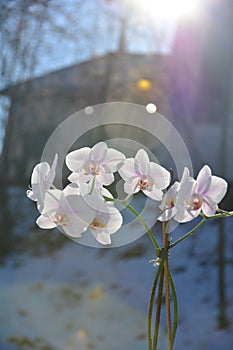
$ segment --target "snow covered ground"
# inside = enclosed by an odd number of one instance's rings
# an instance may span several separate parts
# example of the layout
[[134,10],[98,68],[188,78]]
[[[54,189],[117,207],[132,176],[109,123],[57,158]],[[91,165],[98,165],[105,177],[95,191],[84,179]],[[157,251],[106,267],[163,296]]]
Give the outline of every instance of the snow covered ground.
[[[103,350],[147,350],[146,329],[146,316],[151,285],[156,268],[148,261],[155,256],[148,237],[144,236],[132,244],[112,249],[99,249],[87,247],[71,241],[56,230],[46,232],[35,228],[35,219],[37,215],[32,202],[24,198],[24,189],[11,189],[11,199],[7,206],[14,218],[14,224],[11,228],[11,232],[0,232],[1,236],[8,234],[12,249],[1,259],[0,274],[0,350],[32,349],[41,350],[84,350],[88,349]],[[210,221],[198,232],[171,251],[170,264],[177,290],[179,307],[179,325],[174,350],[232,350],[233,340],[233,219],[225,219],[225,238],[226,242],[225,271],[226,316],[228,321],[228,327],[218,330],[219,301],[218,224]],[[179,226],[172,236],[174,240],[187,231],[193,224]],[[162,324],[160,349],[166,349],[165,320]],[[159,226],[155,229],[159,232]]]

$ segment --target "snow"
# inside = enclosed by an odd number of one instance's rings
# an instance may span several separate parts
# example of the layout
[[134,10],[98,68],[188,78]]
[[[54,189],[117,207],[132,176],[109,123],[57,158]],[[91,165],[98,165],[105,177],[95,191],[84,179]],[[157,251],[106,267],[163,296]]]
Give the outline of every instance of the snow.
[[[58,230],[49,231],[35,230],[34,223],[37,215],[32,202],[23,199],[12,232],[13,237],[17,240],[21,234],[20,249],[15,245],[14,250],[5,257],[0,268],[0,298],[1,302],[0,313],[0,350],[9,350],[33,348],[38,349],[77,350],[95,349],[100,350],[143,350],[147,348],[146,329],[146,317],[151,285],[156,268],[148,261],[154,258],[154,251],[149,238],[145,235],[133,243],[113,249],[97,249],[78,244],[65,237],[60,244],[56,244],[62,234]],[[233,237],[232,233],[233,219],[224,219],[226,248],[225,261],[225,277],[226,311],[229,326],[218,330],[219,304],[218,223],[213,221],[207,223],[197,233],[172,249],[169,261],[177,291],[179,310],[179,323],[174,349],[205,350],[231,350],[233,341]],[[194,225],[194,222],[181,226],[171,234],[174,241]],[[166,349],[166,326],[163,312],[160,349]],[[21,198],[23,191],[12,191],[14,199],[9,205],[14,214],[19,202],[16,198],[16,192]],[[54,248],[49,247],[54,236]],[[37,244],[37,250],[31,248]],[[159,232],[160,226],[154,229]]]

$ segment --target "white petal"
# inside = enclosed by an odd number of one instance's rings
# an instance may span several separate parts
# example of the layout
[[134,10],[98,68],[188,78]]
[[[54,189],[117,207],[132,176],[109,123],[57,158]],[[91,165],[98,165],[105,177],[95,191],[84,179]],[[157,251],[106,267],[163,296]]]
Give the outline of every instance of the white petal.
[[85,196],[69,195],[65,196],[63,193],[63,197],[62,195],[59,205],[59,209],[60,208],[68,213],[71,218],[81,222],[80,223],[81,226],[89,225],[92,221],[95,215],[95,210],[94,210],[88,205],[88,201]]
[[62,227],[65,233],[69,236],[79,238],[77,237],[81,237],[82,233],[86,231],[88,227],[88,224],[76,216],[72,216],[68,225]]
[[53,216],[46,216],[42,215],[37,218],[36,223],[40,228],[45,229],[51,229],[57,226],[54,222],[53,220]]
[[42,181],[40,180],[45,178],[45,177],[48,173],[50,169],[50,167],[48,163],[47,162],[44,162],[37,164],[33,170],[31,178],[31,184],[36,184]]
[[63,189],[63,193],[66,195],[80,195],[80,190],[79,186],[75,183],[72,183],[68,185]]
[[103,232],[99,232],[99,230],[92,230],[91,228],[91,231],[95,239],[100,243],[104,245],[106,245],[111,244],[111,238],[110,234]]
[[77,171],[78,172],[87,156],[89,155],[90,149],[89,147],[85,147],[78,150],[73,151],[66,155],[66,164],[69,169],[73,171]]
[[163,196],[163,192],[155,187],[154,187],[152,191],[150,191],[144,190],[143,193],[147,196],[153,200],[160,201],[161,201]]
[[174,206],[173,208],[169,208],[164,210],[158,218],[159,221],[167,221],[174,217],[177,212],[177,210]]
[[217,204],[222,200],[225,195],[226,194],[228,185],[226,181],[220,177],[212,176],[210,185],[208,190],[205,194],[209,197]]
[[137,180],[139,179],[135,179],[135,181],[129,182],[125,182],[124,187],[124,189],[125,193],[130,194],[136,193],[140,191],[139,187],[137,186],[135,186],[135,182],[139,181]]
[[181,210],[181,208],[179,208],[177,213],[174,217],[174,220],[179,221],[177,222],[184,223],[193,220],[195,218],[200,214],[201,210],[202,209],[197,210],[193,210],[187,211],[189,210]]
[[52,189],[54,190],[48,190],[45,195],[43,211],[42,214],[45,215],[48,213],[50,213],[52,211],[56,211],[59,206],[59,201],[61,197],[62,193],[62,191],[57,189]]
[[28,198],[32,200],[33,201],[37,201],[37,197],[33,192],[32,190],[27,190],[26,194]]
[[57,166],[58,158],[58,154],[56,154],[53,161],[51,168],[48,173],[46,177],[46,181],[49,187],[51,186],[54,181],[55,177],[55,171]]
[[171,177],[169,171],[168,171],[163,167],[158,164],[151,162],[150,165],[150,175],[153,179],[156,187],[159,189],[163,189],[167,188],[170,183]]
[[125,160],[123,165],[118,171],[121,177],[126,181],[127,181],[133,177],[138,177],[138,175],[135,171],[135,166],[134,168],[135,160],[134,158],[129,158]]
[[197,177],[196,184],[195,192],[199,194],[201,194],[205,193],[208,189],[210,185],[211,181],[211,170],[206,164],[200,171]]
[[92,148],[90,152],[89,159],[90,159],[94,161],[102,163],[107,153],[107,146],[105,142],[99,142]]
[[150,163],[148,155],[146,151],[142,149],[140,149],[137,153],[135,157],[135,170],[137,174],[141,176],[145,175],[146,177],[149,173],[150,169]]
[[109,234],[113,234],[114,233],[118,230],[119,230],[122,225],[123,221],[123,219],[119,211],[115,208],[111,207],[110,209],[111,211],[109,217],[109,221],[108,219],[107,225],[104,231],[105,232]]
[[86,175],[86,174],[74,172],[69,175],[68,180],[73,183],[75,183],[79,185],[83,183],[89,182],[93,177],[91,174]]
[[96,177],[97,181],[102,185],[106,185],[107,186],[113,183],[114,181],[114,175],[112,173],[108,174],[103,171],[101,171]]
[[211,199],[212,198],[206,197],[205,196],[204,201],[202,205],[202,209],[203,213],[207,216],[211,216],[215,214],[218,206],[217,206],[216,202]]
[[116,150],[112,148],[108,148],[107,153],[102,164],[106,172],[116,172],[123,164],[124,159],[125,161],[125,155],[119,151]]

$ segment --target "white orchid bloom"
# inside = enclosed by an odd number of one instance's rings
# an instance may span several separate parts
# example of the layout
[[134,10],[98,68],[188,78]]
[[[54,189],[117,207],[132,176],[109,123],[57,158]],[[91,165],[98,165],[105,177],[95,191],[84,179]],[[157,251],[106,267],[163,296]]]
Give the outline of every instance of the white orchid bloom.
[[178,182],[175,182],[168,190],[164,195],[162,199],[162,201],[159,207],[159,208],[161,211],[161,213],[159,217],[158,218],[159,221],[167,221],[174,217],[175,216],[177,212],[176,203],[178,195],[178,190],[179,186]]
[[89,228],[93,235],[96,240],[100,243],[104,245],[111,244],[111,235],[120,229],[123,223],[123,219],[118,209],[114,208],[114,202],[104,202],[103,196],[110,197],[108,198],[113,198],[110,192],[104,188],[99,189],[95,189],[89,194],[85,196],[85,201],[89,204],[87,205],[95,211],[94,218],[90,224]]
[[182,183],[186,183],[182,191],[182,185],[179,191],[179,200],[177,200],[178,204],[178,212],[175,216],[174,219],[179,222],[185,222],[190,221],[199,215],[201,211],[207,216],[211,216],[214,215],[218,207],[218,203],[222,200],[226,193],[227,189],[227,182],[223,179],[219,177],[212,176],[210,167],[206,165],[200,170],[196,180],[193,179],[189,180],[188,179],[187,169],[185,179]]
[[126,193],[131,194],[139,192],[141,190],[145,195],[154,200],[162,201],[163,194],[162,190],[168,187],[170,180],[170,173],[164,168],[158,164],[150,161],[148,155],[146,151],[141,148],[136,154],[135,158],[130,158],[126,159],[122,167],[118,171],[122,178],[126,181],[124,185],[124,189]]
[[49,229],[60,226],[67,235],[75,238],[79,237],[89,228],[96,240],[102,244],[106,245],[111,243],[111,239],[110,235],[116,232],[121,227],[123,220],[121,215],[112,202],[104,202],[103,195],[110,197],[113,197],[108,190],[104,189],[100,190],[94,189],[90,195],[90,185],[84,183],[81,190],[76,184],[70,184],[62,191],[56,189],[52,190],[47,190],[44,201],[44,208],[41,215],[36,222],[39,227],[45,229]]
[[47,190],[51,188],[52,185],[55,178],[55,172],[57,165],[58,159],[58,155],[56,154],[53,161],[51,168],[50,169],[50,165],[46,162],[43,162],[36,165],[33,170],[31,178],[31,189],[26,192],[27,196],[32,200],[36,202],[37,202],[37,207],[40,212],[42,212],[44,204],[44,200],[45,196]]
[[53,189],[55,190],[48,190],[45,195],[44,206],[43,212],[36,222],[39,227],[45,229],[50,229],[55,227],[60,226],[67,235],[73,237],[81,237],[81,234],[86,231],[90,224],[93,220],[95,216],[95,211],[89,207],[83,196],[79,195],[70,195],[69,192],[66,196],[62,190]]
[[68,177],[69,181],[79,184],[86,183],[91,181],[95,185],[92,187],[100,187],[103,185],[109,185],[114,182],[114,177],[113,173],[116,172],[125,158],[124,154],[112,148],[108,148],[105,142],[98,142],[93,148],[85,147],[81,149],[70,152],[66,157],[66,163],[68,167],[73,173]]

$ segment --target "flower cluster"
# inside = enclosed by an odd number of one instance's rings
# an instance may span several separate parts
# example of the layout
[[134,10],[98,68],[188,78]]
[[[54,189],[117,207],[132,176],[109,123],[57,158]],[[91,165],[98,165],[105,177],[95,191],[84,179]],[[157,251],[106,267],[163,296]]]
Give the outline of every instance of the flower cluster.
[[[124,182],[124,190],[128,198],[141,190],[147,197],[158,202],[160,212],[159,221],[175,220],[180,223],[189,221],[198,216],[201,211],[207,216],[211,216],[216,212],[218,203],[223,199],[227,189],[227,184],[225,180],[216,176],[212,176],[210,168],[206,165],[200,171],[196,180],[190,176],[189,170],[185,168],[180,182],[171,183],[170,172],[160,165],[150,160],[145,150],[141,149],[137,152],[135,158],[126,158],[124,154],[112,148],[108,148],[105,142],[99,142],[92,148],[86,147],[70,152],[66,157],[66,165],[72,171],[68,179],[71,183],[62,190],[56,189],[53,184],[55,177],[55,172],[58,158],[56,154],[51,169],[47,162],[43,162],[35,166],[31,179],[31,189],[27,191],[27,196],[32,200],[37,202],[37,207],[41,215],[37,219],[36,223],[40,228],[49,229],[59,226],[66,235],[73,237],[81,237],[82,233],[89,229],[97,241],[105,245],[111,243],[111,235],[121,228],[123,220],[119,211],[114,205],[114,200],[111,194],[104,186],[108,186],[114,182],[114,173],[118,171]],[[112,200],[105,200],[107,197]]]

